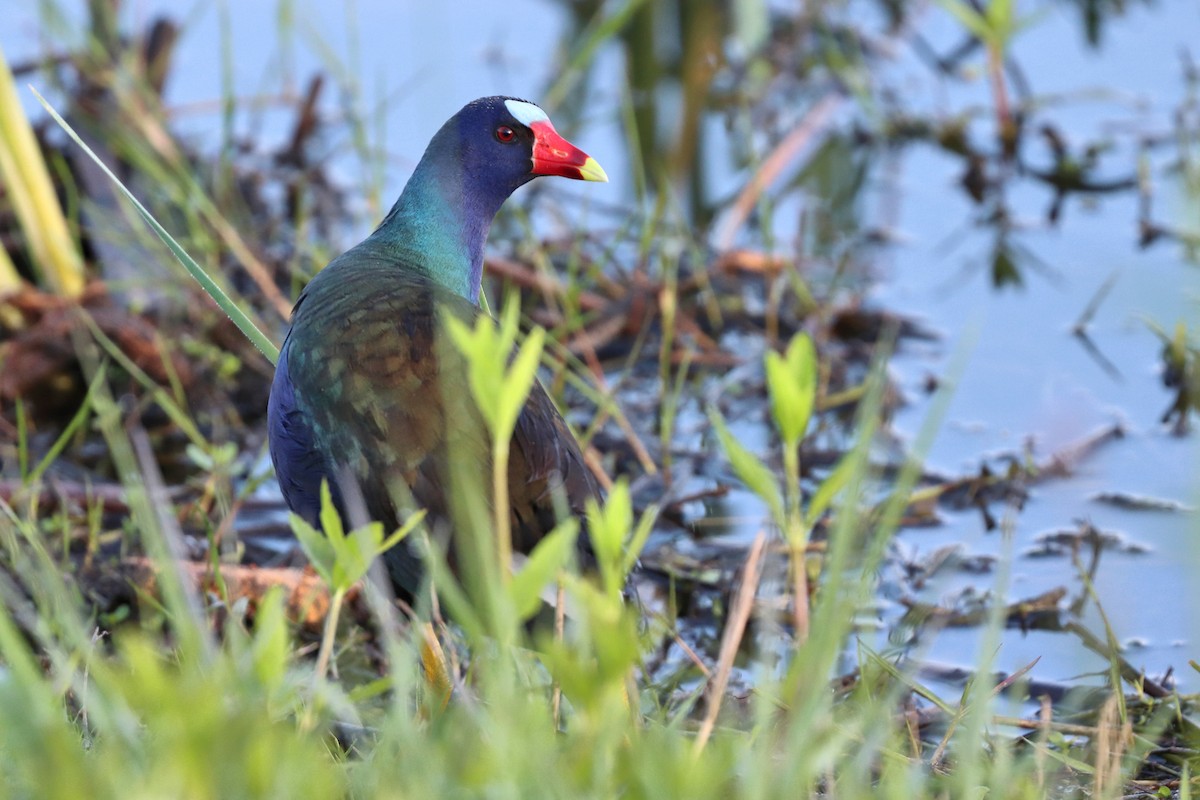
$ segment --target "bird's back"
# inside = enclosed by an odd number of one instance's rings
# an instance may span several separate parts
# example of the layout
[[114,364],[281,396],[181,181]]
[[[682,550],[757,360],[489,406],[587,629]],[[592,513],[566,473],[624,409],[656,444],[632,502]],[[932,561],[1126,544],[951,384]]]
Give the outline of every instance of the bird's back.
[[[470,394],[464,359],[442,333],[442,315],[454,315],[471,323],[481,312],[474,304],[423,276],[419,270],[402,268],[391,256],[360,245],[335,261],[310,282],[297,304],[290,333],[280,356],[269,408],[272,458],[289,507],[316,523],[321,479],[327,477],[345,514],[351,494],[362,496],[367,514],[393,528],[398,522],[398,509],[407,505],[426,508],[435,527],[450,523],[452,464],[464,465],[478,481],[479,500],[488,504],[491,466],[489,435]],[[510,445],[509,489],[515,550],[527,551],[557,523],[556,504],[573,513],[582,514],[586,500],[601,494],[572,434],[540,383],[535,382]],[[397,548],[388,559],[393,578],[406,593],[414,593],[420,581],[420,565],[406,548]]]

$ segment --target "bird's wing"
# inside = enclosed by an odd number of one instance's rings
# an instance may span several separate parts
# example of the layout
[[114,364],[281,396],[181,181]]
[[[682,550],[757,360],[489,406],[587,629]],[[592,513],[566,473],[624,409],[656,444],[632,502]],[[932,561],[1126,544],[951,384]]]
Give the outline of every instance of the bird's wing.
[[[520,531],[535,540],[548,533],[564,514],[583,515],[587,499],[599,500],[602,494],[595,477],[585,462],[577,441],[540,382],[535,382],[517,424],[512,441],[509,471],[512,511]],[[527,552],[535,541],[514,541],[514,548]]]
[[394,269],[359,264],[326,279],[324,272],[312,281],[297,306],[286,348],[296,407],[311,432],[311,444],[330,458],[333,468],[346,469],[356,477],[371,517],[394,524],[394,491],[410,488],[419,504],[438,514],[445,508],[433,476],[450,432],[478,450],[484,440],[481,433],[465,435],[479,425],[456,416],[455,402],[444,397],[442,389],[456,380],[442,376],[462,371],[437,343],[439,307],[445,303],[444,292],[425,279]]
[[280,351],[268,404],[268,424],[270,452],[280,487],[288,507],[311,524],[317,525],[320,508],[320,487],[322,479],[332,474],[332,468],[315,444],[312,428],[305,413],[298,407],[289,368],[290,338]]
[[[465,359],[442,334],[442,315],[453,314],[470,323],[482,312],[468,301],[419,276],[388,269],[369,269],[359,264],[330,280],[318,274],[299,301],[276,381],[281,382],[273,427],[272,453],[291,506],[315,507],[321,476],[347,468],[356,477],[370,517],[396,525],[397,491],[410,491],[415,505],[428,509],[433,520],[448,520],[453,513],[448,485],[456,479],[476,481],[467,498],[490,498],[491,440],[469,390]],[[586,499],[601,494],[571,432],[540,383],[536,381],[518,421],[510,449],[509,488],[514,524],[514,547],[526,552],[555,525],[562,513],[582,513]]]

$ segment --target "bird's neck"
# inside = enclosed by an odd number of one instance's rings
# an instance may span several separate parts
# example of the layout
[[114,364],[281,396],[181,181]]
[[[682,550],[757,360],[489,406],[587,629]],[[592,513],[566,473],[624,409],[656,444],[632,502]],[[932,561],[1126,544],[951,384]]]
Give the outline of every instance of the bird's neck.
[[435,170],[424,159],[418,166],[393,208],[364,244],[380,249],[401,268],[418,271],[437,283],[477,304],[481,287],[483,249],[491,223],[504,199],[496,201],[469,188],[461,172],[443,164]]

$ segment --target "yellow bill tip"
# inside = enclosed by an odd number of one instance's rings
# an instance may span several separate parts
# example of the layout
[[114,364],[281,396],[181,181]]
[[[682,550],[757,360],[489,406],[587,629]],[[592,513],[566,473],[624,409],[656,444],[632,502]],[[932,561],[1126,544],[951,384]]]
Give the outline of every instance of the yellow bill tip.
[[581,179],[588,181],[601,182],[608,182],[608,176],[604,170],[595,159],[589,156],[585,161],[583,165],[578,168]]

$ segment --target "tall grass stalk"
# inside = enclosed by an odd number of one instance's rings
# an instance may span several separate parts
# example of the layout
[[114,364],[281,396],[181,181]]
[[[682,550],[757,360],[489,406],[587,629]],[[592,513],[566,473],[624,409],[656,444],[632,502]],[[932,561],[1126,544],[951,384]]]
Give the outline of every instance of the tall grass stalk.
[[116,185],[120,192],[136,209],[143,219],[154,231],[180,262],[238,327],[247,338],[274,364],[278,359],[279,349],[253,322],[250,318],[224,291],[208,273],[198,264],[95,154],[70,126],[36,90],[30,89],[52,117]]
[[[31,127],[21,107],[10,68],[0,49],[0,180],[4,184],[6,197],[13,207],[33,261],[42,278],[55,293],[73,299],[82,294],[85,282],[82,258],[52,184],[49,172]],[[0,260],[0,294],[15,290],[20,282],[6,253]]]
[[0,299],[18,291],[22,285],[21,278],[10,256],[5,248],[0,247]]
[[613,4],[600,4],[595,6],[595,13],[577,39],[568,49],[571,54],[567,64],[562,68],[557,79],[543,94],[543,106],[551,111],[567,99],[574,87],[580,82],[602,46],[620,34],[642,6],[647,5],[647,0],[626,0],[614,10],[610,9]]
[[505,305],[499,325],[486,313],[479,316],[473,329],[456,318],[446,317],[447,330],[454,343],[467,358],[470,389],[491,433],[493,523],[501,567],[500,578],[503,585],[509,582],[513,550],[508,489],[508,471],[510,443],[526,399],[535,380],[545,335],[542,329],[534,329],[518,347],[516,343],[519,308],[517,301],[513,298]]

